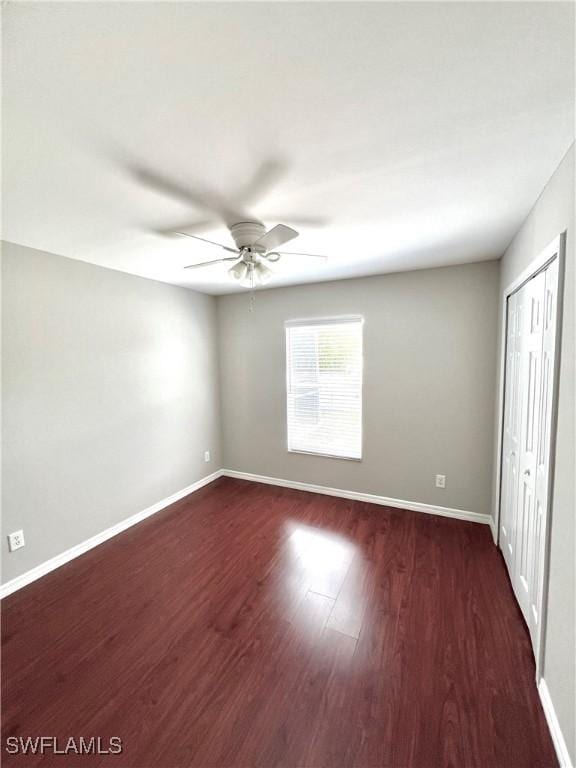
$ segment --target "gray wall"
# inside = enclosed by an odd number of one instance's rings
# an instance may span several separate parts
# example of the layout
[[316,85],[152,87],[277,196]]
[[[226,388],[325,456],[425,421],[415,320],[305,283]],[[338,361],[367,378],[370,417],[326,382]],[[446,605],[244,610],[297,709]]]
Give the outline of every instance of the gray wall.
[[575,328],[575,196],[574,192],[575,154],[573,145],[540,197],[524,224],[507,250],[501,262],[501,291],[505,289],[513,280],[560,232],[567,230],[567,239],[560,379],[558,424],[551,522],[551,540],[550,573],[544,669],[544,675],[574,764],[576,760],[576,612],[576,529],[575,525],[576,501],[575,412],[574,408],[576,383],[574,372],[576,353]]
[[[11,244],[3,244],[3,583],[19,574],[196,481],[221,466],[215,298]],[[8,555],[5,534],[23,527],[27,547]],[[212,463],[204,463],[203,450],[212,450]]]
[[[494,390],[496,359],[498,262],[481,263],[257,292],[255,311],[249,314],[247,295],[218,297],[224,463],[225,468],[489,514],[491,502]],[[362,462],[289,454],[286,449],[284,322],[288,319],[360,313],[364,318],[364,457]],[[434,487],[434,474],[447,474],[446,490]]]

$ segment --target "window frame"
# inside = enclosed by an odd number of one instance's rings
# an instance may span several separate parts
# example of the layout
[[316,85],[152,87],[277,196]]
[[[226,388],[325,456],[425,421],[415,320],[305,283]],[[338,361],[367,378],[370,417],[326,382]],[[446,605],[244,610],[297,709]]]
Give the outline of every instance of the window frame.
[[[364,461],[364,443],[364,416],[365,412],[364,401],[365,393],[364,370],[364,334],[365,318],[361,315],[347,315],[328,316],[292,319],[284,322],[284,349],[285,383],[285,446],[288,454],[300,455],[333,459],[359,463]],[[360,395],[360,457],[351,457],[321,452],[296,449],[291,449],[288,442],[289,406],[288,402],[289,388],[288,343],[288,329],[292,327],[305,326],[346,324],[354,322],[359,323],[361,336],[360,374],[361,378]]]

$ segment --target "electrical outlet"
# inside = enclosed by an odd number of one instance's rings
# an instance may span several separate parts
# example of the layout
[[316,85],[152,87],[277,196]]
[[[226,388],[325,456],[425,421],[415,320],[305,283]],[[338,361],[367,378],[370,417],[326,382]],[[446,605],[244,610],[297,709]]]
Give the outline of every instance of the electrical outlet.
[[8,535],[9,551],[12,552],[16,550],[25,546],[25,542],[23,530],[19,530],[12,533]]
[[445,475],[437,474],[435,477],[435,484],[437,488],[445,488],[446,486],[446,477]]
[[206,463],[210,462],[211,458],[210,451],[208,450],[207,449],[204,453],[204,460]]

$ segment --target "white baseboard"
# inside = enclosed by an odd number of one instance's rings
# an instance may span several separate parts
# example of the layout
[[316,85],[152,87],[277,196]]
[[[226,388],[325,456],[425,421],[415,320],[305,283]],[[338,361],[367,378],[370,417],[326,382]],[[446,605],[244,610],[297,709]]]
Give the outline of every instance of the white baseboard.
[[325,486],[258,475],[234,470],[222,469],[221,474],[229,477],[316,493],[366,502],[381,505],[426,513],[489,525],[492,519],[491,515],[415,502],[376,495],[367,493],[338,489]]
[[492,525],[492,519],[490,515],[375,495],[371,494],[282,479],[225,469],[221,469],[209,475],[130,517],[50,559],[0,586],[0,599],[29,584],[102,543],[197,490],[221,476],[225,476],[300,490],[387,506],[432,514],[474,522]]
[[542,705],[559,762],[561,768],[573,768],[573,764],[553,705],[549,690],[543,677],[538,684],[538,690]]
[[489,522],[492,534],[493,541],[496,546],[498,545],[498,533],[496,525],[496,521],[492,515],[490,515],[490,520]]
[[19,576],[5,583],[0,586],[0,599],[1,599],[47,574],[52,571],[120,533],[188,495],[196,491],[221,476],[221,469],[203,478],[141,511],[125,519],[113,526],[61,553]]

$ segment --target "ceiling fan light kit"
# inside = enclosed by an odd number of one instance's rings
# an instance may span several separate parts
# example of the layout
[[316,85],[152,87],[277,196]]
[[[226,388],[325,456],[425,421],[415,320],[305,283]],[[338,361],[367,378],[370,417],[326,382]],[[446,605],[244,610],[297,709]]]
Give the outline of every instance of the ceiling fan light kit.
[[241,283],[245,279],[248,272],[247,265],[242,261],[238,261],[234,266],[229,269],[228,274],[233,278]]
[[265,285],[270,281],[273,276],[273,272],[265,263],[259,262],[254,267],[254,272],[257,279],[261,285]]
[[252,260],[247,262],[241,261],[239,262],[229,270],[230,276],[237,280],[243,287],[252,288],[267,284],[273,276],[273,272],[266,265],[261,262]]
[[269,283],[274,273],[265,262],[274,263],[278,262],[283,255],[292,256],[307,256],[321,258],[327,258],[314,254],[302,254],[272,250],[299,236],[297,231],[283,224],[279,224],[267,231],[262,223],[258,221],[246,221],[235,223],[228,228],[237,248],[235,248],[195,235],[185,232],[173,232],[176,234],[198,240],[220,248],[235,255],[198,263],[187,265],[185,269],[191,269],[229,261],[237,261],[228,271],[229,276],[243,286],[251,289]]

